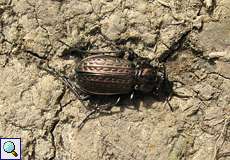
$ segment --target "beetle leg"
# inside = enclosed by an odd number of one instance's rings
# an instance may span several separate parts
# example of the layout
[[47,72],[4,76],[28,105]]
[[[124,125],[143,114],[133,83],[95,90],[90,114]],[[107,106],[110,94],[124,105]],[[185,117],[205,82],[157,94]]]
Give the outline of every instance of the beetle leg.
[[[105,104],[107,105],[102,105],[100,106],[96,105],[96,106],[93,110],[88,112],[84,118],[84,119],[81,120],[81,121],[77,126],[78,129],[80,130],[90,118],[93,114],[100,113],[98,114],[104,113],[109,114],[112,112],[110,111],[105,110],[107,109],[112,106],[110,105],[112,104]],[[119,101],[119,97],[118,100],[115,102],[118,103]]]
[[67,46],[68,47],[70,48],[68,49],[67,53],[74,53],[72,52],[77,53],[92,54],[113,54],[111,55],[115,54],[117,56],[123,55],[120,50],[114,51],[93,51],[83,50],[76,47],[73,47],[66,43],[61,40],[59,40],[59,42]]
[[121,99],[119,96],[114,103],[110,103],[98,106],[96,106],[97,110],[99,107],[100,112],[102,112],[102,113],[106,111],[108,114],[108,110],[111,109],[111,108],[119,103]]
[[[166,68],[165,64],[161,64],[164,66],[162,66],[163,70],[163,76],[160,77],[161,81],[162,80],[163,86],[167,86],[168,80],[168,76],[166,72]],[[172,113],[174,110],[171,104],[170,105],[170,101],[173,95],[173,91],[171,94],[170,92],[168,96],[167,94],[166,101],[166,102],[169,107]],[[160,82],[157,86],[157,90],[159,90],[160,90],[162,86],[160,85],[162,85]],[[159,91],[157,92],[160,93]]]
[[121,58],[126,57],[126,59],[130,60],[132,61],[133,59],[138,57],[137,54],[133,53],[135,52],[130,49],[122,47],[124,48],[122,48],[117,45],[110,39],[99,30],[100,31],[98,33],[103,37],[103,41],[109,45],[107,46],[112,46],[117,49],[114,50],[116,51],[89,51],[80,49],[76,47],[73,47],[68,44],[65,42],[61,40],[57,40],[61,43],[65,45],[70,48],[69,49],[68,52],[70,53],[75,52],[87,54],[113,54],[111,55],[116,54],[114,55]]
[[117,105],[120,101],[121,98],[119,96],[118,98],[114,105]]
[[167,103],[172,113],[174,110],[172,106],[169,101],[170,98],[171,100],[172,94],[170,97],[166,99],[166,103]]
[[57,71],[53,68],[47,65],[47,67],[39,66],[41,68],[49,73],[50,73],[61,80],[65,85],[69,87],[69,88],[80,101],[85,108],[86,108],[86,106],[83,102],[84,98],[87,98],[85,97],[84,96],[82,100],[82,97],[79,91],[79,87],[78,89],[77,86],[70,81],[68,77],[61,73]]
[[100,112],[104,113],[103,112],[105,113],[106,110],[106,113],[111,113],[111,111],[107,111],[110,109],[114,106],[118,104],[120,102],[121,98],[119,96],[116,101],[114,102],[116,103],[110,103],[99,106],[100,110]]
[[139,56],[131,49],[126,47],[121,47],[118,45],[112,40],[102,33],[100,29],[98,33],[104,38],[102,40],[110,46],[114,47],[117,51],[114,52],[118,57],[127,59],[128,60],[132,61]]
[[[69,80],[69,78],[64,75],[62,75],[62,74],[58,72],[53,69],[52,71],[56,76],[57,77],[62,80],[62,82],[72,90],[77,97],[78,98],[82,99],[81,98],[80,93],[78,93],[78,92],[75,85]],[[50,66],[49,69],[51,69]]]
[[114,104],[110,104],[112,103],[98,106],[97,103],[95,107],[92,111],[89,111],[84,118],[79,124],[78,126],[77,124],[77,128],[80,130],[90,118],[93,114],[99,113],[100,114],[104,113],[107,114],[111,114],[111,111],[107,109],[110,109],[110,107],[119,103],[120,99],[120,97],[118,97],[118,98]]
[[134,92],[132,92],[132,94],[130,96],[130,101],[133,101],[134,97]]
[[135,85],[134,88],[134,90],[138,90],[139,89],[139,85]]
[[79,126],[78,124],[77,127],[79,130],[83,127],[87,120],[89,120],[90,116],[96,113],[98,111],[95,109],[91,111],[84,117],[86,118],[82,119],[80,123],[79,122]]
[[132,61],[138,58],[138,56],[133,50],[129,49],[128,51],[127,49],[127,55],[128,53],[127,58],[128,60]]
[[168,76],[166,72],[166,67],[164,63],[163,66],[163,76],[164,80],[169,78],[168,77]]
[[87,100],[92,96],[88,95],[83,95],[85,96],[80,95],[82,101],[83,99],[83,101]]

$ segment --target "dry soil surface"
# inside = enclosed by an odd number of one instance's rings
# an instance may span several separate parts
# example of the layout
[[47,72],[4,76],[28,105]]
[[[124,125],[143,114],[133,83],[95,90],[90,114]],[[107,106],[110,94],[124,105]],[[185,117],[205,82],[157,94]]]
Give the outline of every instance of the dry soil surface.
[[[23,159],[37,160],[134,160],[230,160],[230,42],[230,0],[108,0],[0,0],[0,109],[0,137],[22,137],[22,143]],[[70,90],[63,85],[62,81],[38,67],[41,63],[45,63],[70,76],[74,74],[74,69],[77,64],[73,58],[83,54],[76,51],[66,57],[66,51],[72,47],[77,47],[84,50],[97,51],[110,51],[127,48],[132,50],[140,56],[165,63],[169,80],[183,82],[174,84],[174,91],[184,97],[173,96],[169,101],[175,111],[171,112],[166,102],[156,100],[152,97],[141,97],[135,104],[140,110],[133,109],[132,103],[127,103],[127,107],[114,106],[111,114],[96,115],[85,124],[81,130],[76,127],[88,112]]]

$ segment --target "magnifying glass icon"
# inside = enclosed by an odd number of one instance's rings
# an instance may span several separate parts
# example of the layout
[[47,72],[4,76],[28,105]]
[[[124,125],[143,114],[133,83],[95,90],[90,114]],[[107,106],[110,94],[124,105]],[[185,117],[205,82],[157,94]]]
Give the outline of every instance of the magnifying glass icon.
[[8,141],[3,144],[3,148],[5,152],[10,153],[15,157],[19,156],[18,155],[15,150],[15,146],[13,142],[9,141]]

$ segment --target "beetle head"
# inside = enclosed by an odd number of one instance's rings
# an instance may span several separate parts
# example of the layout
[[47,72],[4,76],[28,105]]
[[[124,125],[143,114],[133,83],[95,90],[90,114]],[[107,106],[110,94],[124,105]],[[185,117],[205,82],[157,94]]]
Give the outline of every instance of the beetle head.
[[152,91],[156,84],[157,78],[157,74],[154,68],[144,68],[140,70],[137,73],[137,84],[135,89],[142,92],[148,92]]
[[153,66],[148,66],[148,65],[146,66],[137,68],[136,73],[136,83],[135,90],[138,91],[146,93],[151,93],[156,97],[162,99],[164,99],[171,95],[172,91],[173,93],[172,87],[173,89],[173,84],[172,82],[168,80],[168,78],[166,74],[166,70],[164,66],[163,67],[155,65]]

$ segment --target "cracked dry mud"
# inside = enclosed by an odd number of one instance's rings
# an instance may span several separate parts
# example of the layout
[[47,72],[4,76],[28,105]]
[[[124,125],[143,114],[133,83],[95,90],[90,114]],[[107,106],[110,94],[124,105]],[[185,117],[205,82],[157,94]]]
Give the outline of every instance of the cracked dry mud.
[[[230,43],[230,0],[215,1],[188,0],[87,0],[0,0],[0,109],[0,137],[22,137],[23,159],[34,160],[46,159],[53,160],[99,160],[103,159],[140,160],[230,160]],[[183,82],[184,85],[176,84],[174,88],[175,92],[187,96],[187,98],[173,97],[170,102],[175,112],[170,111],[165,102],[160,102],[150,97],[141,97],[138,103],[139,111],[117,107],[111,108],[114,114],[96,117],[88,121],[80,131],[75,127],[85,116],[87,111],[70,91],[64,87],[61,81],[37,67],[42,60],[48,62],[50,66],[69,75],[73,74],[76,66],[74,59],[64,59],[63,55],[69,47],[60,42],[62,41],[71,46],[98,51],[109,51],[117,49],[98,33],[99,30],[120,48],[131,48],[138,55],[152,59],[158,59],[166,64],[169,79]]]

